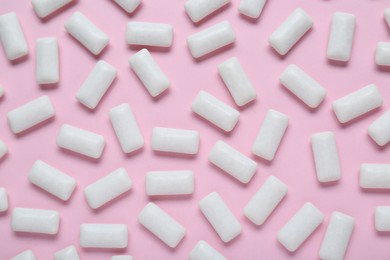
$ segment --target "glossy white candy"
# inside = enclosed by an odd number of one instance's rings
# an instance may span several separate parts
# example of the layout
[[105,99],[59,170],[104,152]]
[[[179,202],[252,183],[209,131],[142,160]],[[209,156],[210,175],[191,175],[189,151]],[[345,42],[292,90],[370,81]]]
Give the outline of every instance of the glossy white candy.
[[389,27],[390,27],[390,8],[386,8],[388,9],[385,9],[384,13],[385,19],[386,22]]
[[185,4],[184,5],[185,10],[193,22],[198,22],[214,12],[230,2],[230,0],[187,0]]
[[324,87],[323,87],[300,68],[294,64],[290,64],[285,70],[280,77],[280,81],[284,87],[285,87],[290,91],[309,107],[314,108],[318,107],[325,97],[326,91]]
[[375,209],[375,227],[377,231],[390,231],[390,206],[377,206]]
[[368,128],[368,132],[370,136],[378,145],[383,146],[390,142],[390,110],[386,112],[373,122]]
[[152,135],[152,149],[155,151],[176,153],[189,154],[197,154],[199,147],[199,139],[200,139],[198,131],[170,128],[154,127]]
[[243,106],[257,98],[257,94],[256,91],[251,82],[247,76],[242,66],[236,57],[233,57],[218,65],[219,73],[224,82],[233,98],[235,102],[238,106]]
[[289,121],[288,116],[275,110],[268,110],[268,111],[260,128],[256,138],[252,146],[252,153],[267,160],[273,160],[283,137],[288,126]]
[[54,108],[49,97],[47,96],[42,96],[29,102],[7,113],[8,124],[11,129],[13,133],[17,134],[22,132],[54,116],[55,112]]
[[130,190],[132,186],[132,182],[127,172],[124,168],[120,168],[105,176],[93,183],[88,186],[84,189],[84,194],[90,207],[96,209],[102,206],[117,197],[129,190]]
[[383,102],[383,99],[378,89],[374,84],[371,84],[361,89],[351,93],[333,102],[333,109],[338,119],[341,123],[345,123],[358,117],[372,110],[381,106]]
[[129,64],[141,81],[151,96],[154,97],[158,96],[170,86],[170,81],[161,69],[150,53],[147,49],[142,49],[131,57],[129,60]]
[[127,225],[121,224],[82,224],[80,227],[80,246],[84,248],[110,248],[115,249],[122,248],[126,248],[128,244],[128,229]]
[[355,28],[355,16],[351,14],[347,13],[339,12],[335,12],[333,16],[331,28],[328,45],[327,54],[328,59],[332,60],[343,61],[345,62],[349,60],[351,55],[353,41]]
[[9,60],[14,60],[22,57],[28,54],[28,46],[22,29],[18,18],[15,12],[10,12],[0,16],[0,38],[6,55]]
[[76,186],[76,182],[75,179],[59,170],[40,160],[37,160],[34,164],[30,170],[28,177],[29,181],[42,189],[59,198],[65,201],[69,199],[73,192]]
[[311,140],[312,144],[312,148],[315,164],[317,176],[318,181],[323,182],[327,182],[339,180],[341,175],[338,152],[335,137],[332,132],[324,132],[320,133],[312,134]]
[[249,158],[226,143],[222,141],[218,141],[213,147],[208,156],[208,160],[219,168],[238,180],[243,183],[248,183],[254,175],[257,169],[257,163]]
[[14,208],[12,213],[12,217],[11,226],[13,231],[20,232],[36,233],[47,234],[57,234],[59,227],[60,221],[60,217],[58,212],[53,210],[48,210],[29,208]]
[[31,0],[32,5],[34,9],[34,10],[39,17],[44,18],[48,16],[63,7],[72,2],[74,0]]
[[142,0],[112,0],[115,2],[123,9],[128,13],[130,13],[134,12],[137,7],[141,4]]
[[146,194],[150,196],[157,195],[173,195],[192,194],[194,190],[194,176],[192,171],[154,171],[152,172],[148,172],[146,176]]
[[56,252],[54,255],[54,260],[80,260],[80,258],[76,249],[74,245],[71,245],[61,250]]
[[247,16],[251,18],[258,18],[260,15],[266,2],[266,0],[241,0],[239,5],[238,9],[240,13]]
[[95,133],[78,128],[65,124],[63,124],[57,137],[57,145],[62,148],[96,159],[100,158],[102,154],[105,145],[105,141],[104,137]]
[[281,55],[285,55],[303,36],[313,25],[313,20],[302,8],[297,8],[282,24],[277,30],[272,33],[268,40],[270,45]]
[[192,111],[205,119],[223,130],[229,133],[234,128],[237,123],[239,118],[240,112],[224,103],[207,92],[205,91],[200,91],[196,97],[192,104]]
[[187,44],[193,57],[198,58],[214,51],[234,42],[236,38],[235,32],[234,32],[232,27],[228,21],[224,21],[219,23],[205,29],[188,37],[187,40]]
[[4,142],[0,140],[0,159],[4,157],[8,151],[8,149]]
[[278,205],[287,193],[288,189],[287,185],[275,177],[270,175],[262,186],[246,205],[244,209],[244,215],[256,225],[262,225]]
[[212,226],[222,240],[222,241],[226,243],[230,241],[240,234],[242,230],[241,224],[234,215],[217,192],[212,192],[203,199],[199,201],[199,205],[200,209],[206,218]]
[[59,82],[59,63],[58,44],[58,40],[54,37],[48,37],[44,38],[38,38],[36,41],[36,79],[39,84],[51,84]]
[[112,255],[111,260],[133,260],[133,257],[128,255],[115,255],[117,256],[113,256]]
[[33,252],[34,251],[28,250],[26,250],[12,258],[9,260],[36,260],[36,258]]
[[95,66],[86,79],[76,94],[76,99],[85,106],[93,110],[97,106],[104,95],[109,88],[112,83],[117,75],[117,70],[113,66],[102,60],[100,60]]
[[95,55],[98,55],[106,46],[109,42],[109,37],[94,24],[86,17],[82,13],[77,11],[66,21],[65,25],[66,31],[70,34],[82,44],[86,48]]
[[189,260],[226,260],[226,258],[220,253],[203,240],[200,240],[192,250],[189,255]]
[[289,251],[294,252],[311,234],[319,225],[323,222],[324,216],[313,204],[309,203],[305,203],[302,207],[285,225],[279,232],[277,236],[278,241]]
[[360,171],[360,187],[370,189],[390,189],[390,164],[361,164]]
[[109,110],[109,112],[111,123],[115,131],[117,137],[121,146],[123,153],[129,153],[139,149],[144,146],[144,139],[140,130],[138,124],[134,115],[128,103],[124,103]]
[[165,47],[169,47],[172,45],[173,37],[173,29],[172,25],[168,24],[159,23],[139,22],[129,22],[127,26],[126,35],[126,40],[129,45],[139,45],[150,46]]
[[380,66],[390,66],[390,42],[378,42],[376,48],[376,64]]
[[138,221],[147,229],[167,245],[172,248],[174,248],[178,245],[185,235],[186,231],[184,227],[155,204],[150,201],[143,209],[138,216]]
[[1,187],[0,188],[0,212],[4,212],[8,210],[8,194],[6,189]]
[[348,246],[352,232],[354,228],[355,222],[354,218],[348,215],[336,211],[333,212],[326,231],[324,239],[321,246],[319,254],[321,259],[328,260],[340,260],[344,259],[344,256]]

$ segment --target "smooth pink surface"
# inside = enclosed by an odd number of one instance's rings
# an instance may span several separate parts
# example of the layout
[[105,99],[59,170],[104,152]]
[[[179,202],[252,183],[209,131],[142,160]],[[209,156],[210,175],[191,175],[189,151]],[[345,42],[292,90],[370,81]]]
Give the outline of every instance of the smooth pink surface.
[[[132,15],[128,15],[111,1],[82,0],[44,21],[38,18],[28,0],[0,0],[0,14],[15,10],[19,17],[30,47],[29,57],[13,65],[0,51],[0,82],[7,92],[0,102],[0,138],[9,146],[9,153],[0,163],[0,186],[7,188],[10,199],[10,208],[7,213],[0,215],[0,259],[7,259],[26,249],[32,249],[39,259],[51,259],[55,252],[71,244],[75,244],[82,259],[107,259],[114,254],[130,254],[136,259],[186,259],[198,240],[203,239],[230,259],[318,259],[318,252],[332,211],[337,210],[356,218],[356,225],[345,259],[390,259],[390,236],[376,233],[372,216],[376,205],[389,205],[389,192],[372,192],[360,190],[358,174],[361,163],[390,163],[390,147],[379,148],[367,135],[367,126],[390,107],[389,71],[379,69],[373,60],[377,41],[390,41],[390,31],[385,22],[382,11],[389,6],[387,1],[323,0],[269,0],[259,20],[248,20],[237,12],[239,1],[235,0],[221,11],[197,25],[193,24],[184,12],[183,1],[144,0],[139,9]],[[217,72],[217,65],[233,56],[238,57],[258,92],[257,101],[242,109],[239,123],[231,134],[224,133],[191,112],[190,104],[200,90],[206,90],[228,104],[236,106]],[[150,48],[152,54],[172,82],[169,92],[157,99],[151,98],[128,65],[128,59],[139,49],[128,46],[125,41],[125,29],[128,21],[164,22],[174,25],[174,42],[172,48],[165,50]],[[292,255],[276,241],[276,233],[306,201],[312,202],[326,215],[325,221],[309,239]],[[332,101],[371,83],[376,83],[385,100],[382,108],[345,126],[339,124],[331,108]],[[271,173],[289,185],[288,195],[261,228],[255,226],[243,216],[243,207]],[[243,185],[211,165],[206,157],[216,141],[221,139],[259,162],[258,172],[249,184]],[[336,184],[324,185],[317,182],[310,143],[311,134],[329,130],[335,132],[341,162],[342,178]],[[15,136],[7,126],[6,112],[43,94],[49,95],[56,107],[56,116],[54,120],[21,136]],[[230,20],[237,34],[236,44],[201,61],[194,61],[186,47],[186,37],[223,20]],[[194,170],[196,189],[193,196],[150,199],[145,193],[145,174],[152,170]],[[329,63],[325,57],[332,13],[337,11],[349,12],[356,15],[356,31],[351,61],[345,66]],[[200,151],[196,157],[182,157],[156,154],[151,149],[151,131],[156,126],[198,130],[201,135]],[[60,127],[65,122],[106,136],[107,145],[100,161],[92,161],[60,150],[55,142]],[[219,193],[243,225],[243,233],[227,245],[222,242],[198,208],[198,201],[214,190]],[[269,163],[251,155],[251,146],[267,110],[272,108],[287,114],[290,119],[289,127],[273,162]],[[175,250],[170,249],[137,222],[138,213],[151,199],[187,229],[187,235]],[[310,110],[280,85],[278,77],[290,62],[297,64],[326,88],[329,94],[317,110]],[[83,195],[83,188],[119,167],[126,167],[134,183],[132,190],[113,202],[96,211],[90,209]],[[83,223],[123,223],[129,226],[129,247],[121,251],[84,249],[79,248],[79,225]],[[55,237],[13,233],[10,227],[12,207],[28,207],[59,210],[61,215],[60,231]],[[128,156],[122,153],[109,121],[108,109],[127,101],[133,109],[145,138],[145,149]],[[30,184],[27,177],[30,168],[38,158],[77,178],[78,185],[72,197],[65,203]],[[268,37],[296,7],[301,7],[314,18],[314,27],[283,59],[267,43]],[[75,94],[100,57],[118,69],[118,76],[111,88],[95,111],[88,110],[76,101]],[[35,38],[53,35],[58,38],[60,49],[60,83],[50,88],[40,87],[35,80]],[[94,57],[64,30],[64,21],[78,9],[110,36],[109,47],[98,57]]]

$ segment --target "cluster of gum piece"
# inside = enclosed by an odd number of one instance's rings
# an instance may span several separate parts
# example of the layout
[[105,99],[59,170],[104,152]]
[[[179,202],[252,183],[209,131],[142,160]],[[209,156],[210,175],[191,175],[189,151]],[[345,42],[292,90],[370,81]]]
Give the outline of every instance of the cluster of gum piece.
[[[288,251],[295,251],[323,221],[324,215],[310,202],[303,205],[278,233],[277,239]],[[208,161],[242,183],[248,183],[257,171],[257,163],[223,141],[218,141],[209,153]],[[242,226],[219,194],[214,192],[199,201],[200,210],[224,242],[229,242],[241,233]],[[288,186],[274,176],[270,176],[244,208],[244,215],[256,225],[262,225],[287,193]],[[273,160],[290,121],[287,115],[272,109],[267,112],[252,147],[252,153],[266,160]],[[312,146],[318,181],[331,182],[339,180],[341,176],[340,165],[335,136],[331,131],[311,135]],[[333,102],[333,110],[340,123],[346,123],[380,106],[384,100],[375,84],[371,84]],[[177,246],[186,234],[185,228],[155,204],[151,202],[146,205],[139,215],[139,222],[168,246],[173,248]],[[295,64],[290,64],[280,76],[280,83],[311,109],[317,108],[326,97],[326,89]],[[191,110],[225,132],[233,131],[241,113],[205,91],[200,91],[192,103]],[[146,192],[148,196],[192,194],[194,190],[194,176],[192,171],[150,171],[146,176]],[[87,248],[126,248],[128,243],[128,227],[123,224],[82,224],[80,228],[80,246]],[[76,180],[45,162],[38,160],[33,165],[28,176],[30,182],[62,200],[69,200],[76,186]],[[157,152],[176,153],[194,155],[198,152],[200,139],[199,132],[191,130],[157,127],[152,132],[152,149]],[[132,181],[124,168],[120,168],[84,188],[84,194],[90,207],[96,209],[131,189]],[[321,259],[343,259],[355,224],[352,217],[336,211],[332,215],[319,254]],[[76,94],[76,100],[90,109],[95,109],[117,75],[117,69],[101,59],[92,70]],[[13,208],[11,228],[17,232],[57,234],[60,222],[60,215],[58,211],[27,208]],[[330,32],[327,53],[328,59],[347,63],[351,56],[355,25],[355,15],[339,12],[334,14]],[[13,133],[18,134],[55,116],[55,109],[49,97],[41,96],[7,113],[8,125]],[[130,153],[144,147],[144,138],[129,104],[122,104],[109,110],[111,123],[124,153]],[[98,134],[66,124],[61,127],[57,139],[57,146],[96,159],[101,158],[105,144],[105,138]],[[218,65],[218,71],[237,106],[243,107],[257,98],[256,91],[237,58],[233,57]],[[224,21],[188,37],[187,42],[191,55],[197,59],[234,42],[237,38],[229,21]],[[129,64],[151,96],[156,97],[169,88],[171,82],[147,49],[142,49],[129,59]],[[269,44],[281,55],[285,55],[313,25],[313,20],[304,10],[297,8],[269,38]],[[173,41],[173,27],[169,24],[137,22],[129,22],[126,32],[126,42],[131,45],[170,47]],[[65,22],[65,30],[96,56],[109,44],[109,37],[80,12],[76,12]],[[56,38],[49,37],[36,39],[36,79],[39,84],[51,84],[59,81],[59,67],[58,42]],[[0,16],[0,34],[5,53],[10,61],[20,58],[28,54],[28,46],[15,12]],[[362,164],[360,171],[360,186],[365,189],[390,189],[390,164]],[[228,0],[188,0],[183,6],[191,19],[195,24],[230,2]],[[378,145],[382,146],[390,142],[390,112],[389,110],[368,127],[368,133]],[[227,259],[206,242],[201,239],[189,254],[189,259]],[[33,7],[39,17],[44,18],[73,1],[32,0]],[[240,0],[239,13],[252,18],[259,18],[266,0]],[[375,211],[375,226],[378,231],[390,231],[390,206],[378,206]],[[390,66],[390,43],[379,42],[376,51],[376,63],[380,66]],[[76,248],[72,245],[57,252],[54,259],[79,259]],[[136,9],[142,0],[113,0],[130,14]],[[7,191],[0,187],[0,212],[8,209]],[[12,258],[16,260],[36,259],[33,252],[29,249]],[[8,148],[0,140],[0,158],[6,154]],[[390,27],[390,9],[386,9],[385,18]],[[133,258],[123,255],[110,258],[116,260]],[[0,97],[4,91],[0,85]]]

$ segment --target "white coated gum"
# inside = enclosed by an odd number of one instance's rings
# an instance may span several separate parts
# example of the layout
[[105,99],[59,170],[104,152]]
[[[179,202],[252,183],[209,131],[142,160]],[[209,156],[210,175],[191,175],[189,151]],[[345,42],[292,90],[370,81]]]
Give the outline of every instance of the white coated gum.
[[200,209],[206,218],[217,233],[223,242],[227,243],[232,240],[240,234],[242,230],[241,224],[240,223],[217,192],[213,192],[208,195],[199,201],[199,205]]
[[313,20],[302,8],[296,8],[291,14],[271,35],[268,40],[270,45],[281,55],[287,54],[292,47],[296,44],[313,25]]
[[371,124],[368,128],[368,133],[371,138],[380,146],[383,146],[390,142],[390,110],[389,110],[383,114]]
[[240,112],[226,104],[221,101],[205,91],[200,91],[193,102],[191,107],[192,111],[224,131],[229,132],[233,130],[237,123],[240,115]]
[[230,44],[234,42],[236,38],[236,36],[231,25],[227,20],[222,22],[218,23],[192,35],[187,38],[187,44],[191,53],[194,58],[199,58],[205,55],[214,51]]
[[333,102],[333,109],[336,116],[340,123],[344,123],[348,122],[365,114],[376,108],[380,107],[383,103],[383,99],[378,89],[375,84],[371,84],[367,86],[351,93]]

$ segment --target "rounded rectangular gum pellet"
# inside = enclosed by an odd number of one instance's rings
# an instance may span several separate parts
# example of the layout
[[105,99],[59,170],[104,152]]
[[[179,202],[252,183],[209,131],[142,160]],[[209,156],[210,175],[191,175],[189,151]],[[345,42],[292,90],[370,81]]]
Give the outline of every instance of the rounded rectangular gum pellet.
[[32,5],[35,12],[40,18],[44,18],[48,16],[63,7],[72,2],[74,0],[31,0]]
[[345,62],[350,60],[353,42],[355,27],[355,16],[351,14],[347,13],[339,12],[335,12],[333,16],[329,38],[327,51],[327,55],[328,59],[332,60],[341,61]]
[[155,151],[175,153],[188,154],[194,155],[198,153],[200,139],[198,131],[170,128],[154,127],[152,135],[152,149]]
[[97,209],[115,198],[128,191],[132,188],[132,182],[127,172],[124,168],[120,168],[103,177],[91,184],[87,186],[84,190],[84,194],[90,207],[93,209]]
[[218,141],[213,147],[208,156],[208,160],[213,164],[241,182],[244,183],[248,183],[252,178],[256,172],[257,168],[257,163],[249,158],[226,143],[222,141]]
[[57,137],[56,143],[60,147],[64,149],[96,159],[100,158],[103,152],[105,144],[105,140],[104,137],[95,133],[72,126],[65,124],[63,124]]
[[110,109],[109,114],[110,120],[120,144],[123,152],[128,153],[138,150],[144,146],[144,139],[137,122],[135,117],[131,109],[129,104],[125,103]]
[[314,108],[318,107],[325,97],[326,91],[324,87],[323,87],[300,68],[294,64],[290,64],[285,70],[280,77],[280,83],[290,91],[309,107]]
[[117,75],[117,70],[113,66],[102,60],[99,60],[84,82],[76,94],[76,99],[82,104],[87,107],[91,109],[95,109],[104,95],[107,91],[111,85]]
[[184,5],[185,10],[188,15],[194,23],[201,21],[203,19],[224,6],[230,2],[230,0],[187,0]]
[[243,106],[252,101],[256,99],[257,95],[256,90],[247,76],[243,68],[237,58],[233,57],[218,65],[218,70],[220,75],[237,105],[239,106]]
[[217,233],[223,242],[227,243],[232,240],[240,234],[242,230],[241,224],[240,223],[217,192],[212,192],[203,199],[199,201],[199,206],[201,211]]
[[27,42],[22,29],[18,18],[15,12],[10,12],[0,16],[0,38],[6,55],[9,60],[15,60],[24,56],[28,54],[28,47]]
[[129,59],[129,63],[131,67],[143,84],[149,93],[152,97],[156,97],[169,88],[170,84],[169,80],[162,70],[158,64],[147,49],[142,49],[135,54]]
[[361,188],[372,189],[390,189],[390,164],[361,164],[360,171],[360,186]]
[[124,10],[128,13],[130,14],[134,12],[139,5],[141,4],[142,0],[112,0],[116,3]]
[[0,187],[0,212],[4,212],[8,210],[9,205],[8,200],[8,194],[6,189],[2,187]]
[[292,252],[296,251],[300,246],[314,231],[323,221],[324,217],[323,213],[316,208],[313,204],[309,203],[305,203],[302,207],[285,225],[279,232],[277,236],[278,241],[289,251]]
[[60,221],[60,217],[58,212],[53,210],[48,210],[29,208],[14,208],[12,214],[11,226],[13,231],[18,232],[36,233],[45,234],[57,234],[59,227]]
[[377,206],[375,209],[375,226],[376,230],[381,232],[385,231],[386,232],[390,231],[390,206]]
[[129,45],[139,45],[148,46],[165,47],[169,47],[172,45],[173,37],[173,29],[172,25],[168,24],[159,23],[139,22],[129,22],[127,26],[126,35],[126,40]]
[[0,159],[2,158],[7,154],[8,150],[8,149],[4,142],[0,140]]
[[129,255],[116,255],[114,256],[113,256],[109,259],[114,260],[133,260],[133,257]]
[[17,255],[11,258],[10,260],[36,260],[36,258],[32,250],[26,250]]
[[194,58],[198,58],[203,56],[214,51],[234,42],[236,38],[236,36],[231,25],[228,21],[224,21],[209,27],[199,32],[192,35],[187,38],[187,44],[191,53]]
[[313,20],[302,8],[297,8],[280,26],[279,28],[272,33],[268,40],[270,45],[281,55],[287,54],[290,49],[294,46],[313,25]]
[[122,249],[128,247],[128,229],[127,225],[123,224],[80,224],[80,232],[79,243],[82,248],[97,248],[118,249]]
[[194,190],[194,176],[192,171],[153,171],[147,173],[146,178],[146,194],[150,196],[169,195],[181,195],[192,194]]
[[80,260],[77,250],[74,245],[70,245],[70,246],[64,248],[54,254],[54,260]]
[[40,160],[37,160],[32,167],[29,172],[28,178],[30,182],[44,190],[60,199],[65,201],[69,199],[73,192],[76,186],[76,180],[70,176],[66,174],[46,163]]
[[176,247],[184,237],[186,233],[186,231],[184,227],[155,204],[153,202],[149,202],[141,211],[138,216],[138,222],[142,225],[167,245],[172,248]]
[[36,41],[36,79],[39,84],[51,84],[59,82],[59,59],[58,42],[55,37],[47,37],[45,38],[38,38]]
[[351,93],[333,102],[333,109],[336,116],[340,123],[345,123],[365,114],[376,108],[380,107],[383,103],[383,99],[375,84],[371,84],[367,86]]
[[347,215],[337,211],[333,212],[328,225],[323,242],[322,243],[319,254],[320,258],[325,260],[330,259],[343,259],[346,251],[354,228],[355,222],[354,218],[348,215]]
[[319,133],[313,134],[311,138],[312,148],[316,170],[317,176],[318,181],[323,182],[329,182],[339,180],[341,176],[341,172],[337,147],[335,137],[332,132],[323,132]]
[[251,199],[247,204],[244,209],[244,215],[256,225],[262,225],[278,205],[288,192],[288,186],[274,176],[269,176],[262,186]]
[[82,13],[77,11],[67,20],[65,24],[65,28],[69,34],[73,36],[77,40],[86,48],[95,55],[97,55],[106,47],[109,42],[109,37],[101,30],[86,17]]
[[383,114],[371,124],[368,128],[368,133],[371,138],[380,146],[383,146],[390,142],[390,110],[389,110]]
[[376,64],[379,66],[390,66],[390,42],[378,42],[376,48],[376,55],[375,53]]
[[53,117],[55,113],[55,111],[50,99],[48,96],[42,96],[29,102],[15,109],[8,112],[7,115],[8,123],[13,133],[17,134],[20,133]]
[[239,120],[240,112],[224,103],[207,92],[205,91],[200,91],[196,97],[192,104],[192,111],[226,132],[231,132]]
[[189,254],[189,260],[228,260],[224,256],[206,242],[203,240],[199,240],[199,241]]
[[283,137],[288,126],[289,121],[288,116],[275,110],[270,109],[267,113],[260,128],[255,140],[252,146],[252,153],[264,159],[269,160],[273,160]]
[[244,15],[255,19],[259,17],[263,9],[266,2],[266,0],[241,0],[238,8],[239,12]]

